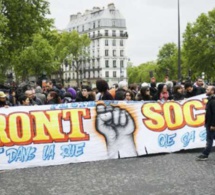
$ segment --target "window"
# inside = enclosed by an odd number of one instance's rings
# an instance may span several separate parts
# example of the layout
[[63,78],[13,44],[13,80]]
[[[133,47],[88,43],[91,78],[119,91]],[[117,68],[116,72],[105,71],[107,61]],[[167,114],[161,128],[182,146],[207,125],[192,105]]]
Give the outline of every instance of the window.
[[100,20],[98,20],[98,27],[100,27]]
[[120,68],[124,68],[124,61],[122,59],[120,62]]
[[116,68],[116,60],[113,60],[113,67]]
[[109,60],[105,60],[105,67],[108,68],[109,66]]
[[116,50],[113,50],[113,56],[116,56]]
[[107,77],[109,77],[109,72],[107,70],[105,73],[106,78]]
[[105,56],[108,56],[109,54],[108,50],[105,50]]
[[93,28],[95,28],[95,22],[93,22]]
[[114,38],[112,41],[112,46],[116,46],[116,40]]
[[105,42],[105,46],[108,46],[108,40],[106,38]]
[[123,46],[123,40],[120,40],[120,46]]
[[115,37],[116,37],[116,31],[114,29],[112,32],[112,36]]
[[123,37],[123,31],[120,31],[120,36]]
[[113,71],[113,77],[116,77],[116,71]]
[[82,33],[84,30],[84,24],[82,27]]
[[121,57],[124,56],[124,50],[120,50],[120,55]]
[[93,32],[93,38],[95,38],[95,32]]
[[108,30],[105,30],[105,36],[108,36]]

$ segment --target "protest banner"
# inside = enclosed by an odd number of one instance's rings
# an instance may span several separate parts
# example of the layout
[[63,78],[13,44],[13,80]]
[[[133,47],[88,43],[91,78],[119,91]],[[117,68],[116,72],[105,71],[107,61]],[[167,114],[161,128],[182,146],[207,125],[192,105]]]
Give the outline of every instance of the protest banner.
[[160,102],[141,102],[110,101],[86,102],[54,105],[1,108],[0,111],[0,170],[54,165],[121,158],[134,157],[148,154],[163,153],[168,153],[188,149],[205,147],[206,131],[204,127],[205,111],[205,107],[207,100],[205,95],[200,95],[180,102],[176,101]]

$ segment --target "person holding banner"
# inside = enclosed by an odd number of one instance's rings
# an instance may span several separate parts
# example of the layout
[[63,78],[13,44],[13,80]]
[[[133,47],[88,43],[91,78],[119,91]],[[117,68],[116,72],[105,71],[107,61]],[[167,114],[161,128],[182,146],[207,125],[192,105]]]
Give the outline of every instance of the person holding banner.
[[206,94],[208,97],[208,101],[206,105],[205,121],[206,133],[206,146],[204,150],[200,156],[198,156],[196,160],[207,160],[210,153],[213,145],[213,141],[215,134],[215,87],[213,86],[208,86],[206,90]]

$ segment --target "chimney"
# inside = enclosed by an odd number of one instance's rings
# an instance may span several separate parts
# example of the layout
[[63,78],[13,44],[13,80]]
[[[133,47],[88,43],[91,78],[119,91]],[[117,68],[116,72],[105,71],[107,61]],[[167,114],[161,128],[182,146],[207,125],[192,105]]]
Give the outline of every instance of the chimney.
[[93,12],[99,11],[101,9],[98,7],[93,7]]
[[77,14],[77,18],[80,18],[82,15],[79,11]]
[[86,15],[90,14],[90,10],[85,10],[84,16],[85,15]]
[[115,10],[115,6],[114,3],[110,3],[109,5],[108,3],[108,9],[111,10]]
[[70,21],[75,20],[77,17],[77,15],[73,15],[75,14],[71,15],[70,16]]

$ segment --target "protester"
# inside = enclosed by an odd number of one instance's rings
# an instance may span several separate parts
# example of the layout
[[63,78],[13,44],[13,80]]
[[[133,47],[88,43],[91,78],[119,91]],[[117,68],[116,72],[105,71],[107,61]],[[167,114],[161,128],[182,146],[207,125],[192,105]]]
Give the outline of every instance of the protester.
[[0,91],[0,107],[3,107],[7,108],[12,105],[10,103],[9,100],[7,100],[6,95],[3,91]]
[[60,104],[61,102],[61,98],[60,97],[56,91],[51,91],[48,93],[47,100],[46,104]]
[[185,98],[188,98],[196,96],[201,94],[204,92],[199,88],[198,88],[190,83],[191,82],[187,82],[186,84],[185,82]]
[[141,101],[141,100],[145,101],[149,101],[152,100],[152,96],[150,94],[150,88],[147,86],[143,86],[145,87],[141,87],[140,92],[140,94],[139,92],[136,98],[136,100]]
[[21,95],[19,98],[20,105],[25,106],[29,106],[30,102],[28,97],[25,95]]
[[177,85],[174,87],[173,96],[173,100],[177,101],[182,100],[186,97],[185,96],[183,92],[183,87],[181,85]]
[[96,86],[98,90],[99,93],[100,91],[100,95],[98,99],[99,100],[113,100],[113,99],[112,95],[108,92],[109,87],[107,82],[104,80],[101,79],[96,81]]
[[129,87],[129,88],[133,94],[133,95],[135,98],[138,92],[138,85],[136,84],[131,84]]
[[206,94],[208,97],[208,101],[206,105],[205,121],[206,133],[206,147],[200,156],[198,156],[196,160],[207,160],[210,153],[213,145],[213,141],[215,134],[215,87],[213,86],[208,86],[206,90]]
[[132,91],[131,90],[127,90],[125,93],[125,100],[128,101],[134,100],[134,95]]
[[125,93],[128,88],[128,83],[125,81],[120,81],[118,85],[118,89],[116,90],[115,99],[116,100],[124,100],[125,98]]
[[42,93],[42,88],[39,86],[37,86],[35,90],[35,94],[36,98],[40,99],[43,105],[46,103],[46,98],[45,94]]
[[153,98],[154,97],[158,90],[157,90],[156,86],[156,82],[151,82],[150,85],[150,94]]
[[63,98],[62,103],[68,103],[75,102],[76,98],[76,95],[77,93],[74,88],[70,87],[70,89],[69,87],[67,91],[64,95]]
[[91,89],[91,87],[87,85],[82,85],[81,90],[82,91],[78,93],[76,100],[76,102],[92,101],[95,101],[95,96]]
[[163,102],[169,100],[171,100],[171,97],[167,89],[167,85],[162,83],[158,85],[158,91],[153,98],[153,99],[157,101],[158,100]]
[[36,101],[36,105],[43,105],[43,104],[40,98],[36,97],[35,93],[35,89],[33,87],[32,92],[32,98],[35,103]]

